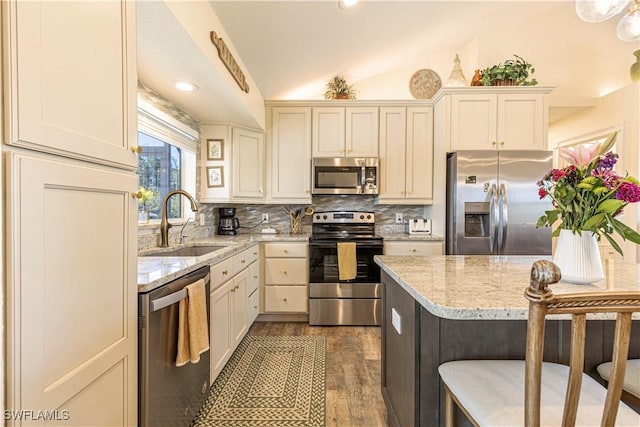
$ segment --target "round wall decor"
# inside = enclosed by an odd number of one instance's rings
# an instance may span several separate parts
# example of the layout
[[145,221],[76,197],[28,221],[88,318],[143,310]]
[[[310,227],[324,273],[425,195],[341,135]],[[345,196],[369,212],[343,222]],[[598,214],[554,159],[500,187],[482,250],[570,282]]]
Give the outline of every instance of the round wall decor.
[[442,82],[437,73],[429,69],[421,69],[414,73],[409,82],[409,88],[412,95],[415,99],[430,99],[442,86]]

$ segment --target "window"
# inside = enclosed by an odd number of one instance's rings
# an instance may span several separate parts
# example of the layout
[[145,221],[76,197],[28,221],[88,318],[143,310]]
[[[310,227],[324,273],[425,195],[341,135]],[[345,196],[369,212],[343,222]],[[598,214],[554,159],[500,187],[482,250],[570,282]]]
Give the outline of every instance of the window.
[[[195,196],[195,142],[198,138],[197,132],[172,118],[143,100],[138,99],[138,145],[144,149],[139,156],[139,186],[143,188],[148,196],[141,201],[140,208],[148,212],[150,219],[161,219],[161,204],[167,194],[172,190],[182,189]],[[188,202],[185,204],[182,197],[176,196],[168,200],[167,212],[168,218],[185,218],[192,215]]]

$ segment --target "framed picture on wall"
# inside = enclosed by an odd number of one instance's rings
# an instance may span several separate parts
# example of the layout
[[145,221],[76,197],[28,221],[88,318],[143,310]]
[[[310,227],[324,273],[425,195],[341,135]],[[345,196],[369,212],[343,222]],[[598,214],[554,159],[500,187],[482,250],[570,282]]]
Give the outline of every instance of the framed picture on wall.
[[224,155],[223,151],[224,147],[224,139],[207,139],[207,160],[224,160]]
[[223,176],[223,166],[214,166],[212,167],[207,167],[207,183],[209,188],[224,187]]

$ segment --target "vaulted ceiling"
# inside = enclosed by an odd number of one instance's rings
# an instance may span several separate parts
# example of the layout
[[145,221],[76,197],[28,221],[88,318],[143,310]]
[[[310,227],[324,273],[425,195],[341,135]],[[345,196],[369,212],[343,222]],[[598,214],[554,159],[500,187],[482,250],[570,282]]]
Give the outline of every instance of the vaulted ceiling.
[[[348,10],[339,9],[337,0],[309,1],[252,1],[234,0],[208,2],[219,22],[212,23],[211,30],[217,25],[222,25],[228,36],[227,40],[245,73],[251,76],[263,99],[321,99],[326,81],[336,74],[343,74],[358,91],[358,99],[412,99],[408,84],[413,72],[426,68],[434,70],[445,84],[453,65],[453,57],[459,53],[467,80],[471,79],[474,70],[502,62],[517,53],[536,66],[535,75],[540,85],[556,87],[550,98],[552,120],[595,104],[598,97],[630,84],[629,67],[634,61],[633,52],[640,48],[640,43],[623,43],[615,37],[616,19],[598,24],[586,24],[575,16],[574,1],[385,1],[365,0]],[[228,82],[212,69],[209,58],[195,42],[189,25],[175,20],[165,2],[142,2],[138,7],[138,63],[140,79],[203,122],[233,122],[250,125],[254,120],[243,112],[242,96],[228,89]],[[172,81],[181,78],[191,79],[202,89],[196,93],[181,94],[170,86]],[[203,7],[202,3],[195,1],[192,6]]]

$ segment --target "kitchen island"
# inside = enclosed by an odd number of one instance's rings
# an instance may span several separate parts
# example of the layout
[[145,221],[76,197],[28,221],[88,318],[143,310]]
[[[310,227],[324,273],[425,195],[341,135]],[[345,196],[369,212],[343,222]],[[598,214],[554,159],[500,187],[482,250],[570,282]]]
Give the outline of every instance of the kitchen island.
[[[390,425],[413,426],[433,426],[444,425],[444,394],[437,371],[438,366],[446,361],[464,359],[524,359],[525,351],[528,302],[524,296],[524,289],[528,286],[531,266],[535,260],[550,257],[504,256],[432,256],[428,257],[378,256],[374,260],[381,266],[384,297],[382,336],[382,391],[388,411]],[[640,269],[639,264],[609,261],[605,265],[605,280],[592,285],[576,285],[562,282],[552,285],[554,293],[564,293],[609,290],[640,290]],[[605,314],[589,317],[587,329],[587,345],[584,371],[596,377],[595,367],[601,362],[610,360],[614,321]],[[548,361],[568,364],[570,319],[557,317],[547,323],[544,359]],[[630,356],[640,358],[640,319],[636,319],[632,332]],[[457,416],[461,425],[465,425],[464,416]]]

